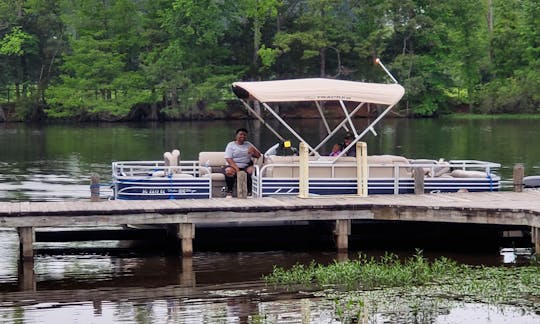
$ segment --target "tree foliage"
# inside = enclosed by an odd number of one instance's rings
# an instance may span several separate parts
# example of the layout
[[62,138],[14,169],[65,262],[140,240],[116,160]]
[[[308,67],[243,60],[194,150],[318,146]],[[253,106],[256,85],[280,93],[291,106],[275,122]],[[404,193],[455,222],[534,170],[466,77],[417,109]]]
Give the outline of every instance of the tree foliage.
[[101,1],[67,0],[0,0],[0,103],[10,100],[16,104],[20,119],[67,118],[116,120],[143,116],[147,119],[197,117],[225,107],[230,95],[230,83],[236,80],[254,80],[311,77],[328,77],[363,81],[392,82],[373,62],[379,56],[406,89],[406,95],[399,108],[408,116],[433,116],[447,113],[456,107],[464,107],[471,112],[494,113],[539,112],[540,92],[540,6],[536,0],[487,0],[476,2],[461,0],[436,1],[422,0],[345,1],[341,0],[246,0],[231,1],[211,0],[107,0]]

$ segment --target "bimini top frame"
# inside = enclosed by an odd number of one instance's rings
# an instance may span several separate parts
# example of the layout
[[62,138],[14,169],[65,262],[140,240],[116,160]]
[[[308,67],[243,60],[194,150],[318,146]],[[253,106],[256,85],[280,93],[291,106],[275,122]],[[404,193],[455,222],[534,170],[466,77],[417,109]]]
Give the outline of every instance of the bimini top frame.
[[[265,122],[264,118],[249,105],[249,101],[255,100],[261,102],[266,109],[301,142],[306,142],[293,128],[289,126],[269,104],[279,102],[302,102],[311,101],[315,102],[320,115],[326,127],[328,134],[319,144],[313,147],[308,144],[308,148],[311,154],[319,156],[318,149],[334,136],[342,127],[346,130],[350,128],[354,136],[351,145],[344,149],[340,156],[345,154],[350,148],[370,131],[376,134],[373,128],[399,101],[404,96],[404,88],[398,84],[391,84],[369,83],[320,78],[309,78],[305,79],[295,79],[270,81],[236,82],[232,85],[233,91],[249,111],[273,132],[281,140],[285,139]],[[352,118],[368,103],[386,106],[385,110],[367,127],[362,131],[357,130],[353,123]],[[338,101],[344,113],[343,119],[334,129],[330,129],[322,110],[320,104],[329,101]],[[357,106],[349,112],[344,102],[356,102]]]

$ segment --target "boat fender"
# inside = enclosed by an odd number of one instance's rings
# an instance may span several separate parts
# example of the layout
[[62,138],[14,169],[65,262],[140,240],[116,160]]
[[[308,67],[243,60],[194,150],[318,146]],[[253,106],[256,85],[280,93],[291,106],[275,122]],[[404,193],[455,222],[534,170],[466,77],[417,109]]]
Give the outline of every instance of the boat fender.
[[535,175],[537,176],[527,176],[523,178],[523,183],[525,188],[540,188],[540,175]]

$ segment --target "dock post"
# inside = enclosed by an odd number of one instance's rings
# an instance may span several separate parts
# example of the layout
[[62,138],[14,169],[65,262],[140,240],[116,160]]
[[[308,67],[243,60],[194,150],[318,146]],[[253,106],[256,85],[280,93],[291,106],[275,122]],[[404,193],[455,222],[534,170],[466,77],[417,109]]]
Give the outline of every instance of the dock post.
[[26,260],[19,260],[18,265],[18,276],[19,286],[20,290],[25,291],[36,291],[36,282],[34,268],[34,259],[28,259]]
[[92,202],[96,202],[100,200],[100,192],[99,175],[98,175],[94,173],[94,174],[91,175],[91,181],[90,186],[91,200]]
[[368,197],[368,174],[367,151],[367,143],[363,142],[356,142],[356,158],[357,180],[357,195],[361,197]]
[[240,198],[247,198],[247,173],[244,171],[239,171],[237,174],[237,197]]
[[33,227],[18,227],[17,229],[19,237],[20,257],[21,255],[22,260],[28,260],[33,259],[33,244],[35,240],[35,232]]
[[308,147],[305,142],[301,142],[299,146],[299,198],[309,198],[309,164]]
[[516,163],[514,167],[513,172],[513,180],[514,192],[523,192],[524,165],[520,163]]
[[531,227],[531,238],[533,245],[534,243],[535,250],[535,254],[536,256],[540,256],[540,228],[536,227]]
[[191,257],[193,253],[193,240],[195,236],[195,225],[192,223],[180,223],[179,226],[179,230],[178,234],[181,241],[182,257]]
[[181,287],[195,287],[196,283],[195,276],[195,274],[193,270],[193,258],[191,257],[182,257],[182,272],[180,278],[180,283]]
[[420,167],[416,167],[415,169],[414,167],[414,193],[417,194],[424,194],[424,169]]
[[336,220],[334,232],[334,234],[336,237],[336,242],[337,252],[340,253],[347,252],[348,250],[348,236],[350,235],[351,229],[351,221],[346,219],[342,219],[340,220]]

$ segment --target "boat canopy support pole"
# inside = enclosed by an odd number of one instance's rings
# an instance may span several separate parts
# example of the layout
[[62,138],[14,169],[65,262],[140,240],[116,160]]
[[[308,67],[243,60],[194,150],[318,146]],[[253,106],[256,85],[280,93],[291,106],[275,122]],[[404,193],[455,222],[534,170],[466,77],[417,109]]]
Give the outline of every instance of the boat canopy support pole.
[[281,141],[282,141],[286,140],[272,127],[260,116],[260,114],[255,111],[245,100],[241,100],[241,101],[249,112],[252,114],[265,126]]
[[[344,126],[347,122],[347,118],[344,118],[331,132],[331,133],[322,140],[315,148],[315,151],[319,149],[343,127],[347,128]],[[366,103],[361,103],[349,114],[352,116],[358,112],[363,106]],[[349,150],[346,148],[341,152],[343,153],[338,156],[339,157],[346,153]]]
[[[359,134],[355,136],[355,138],[347,148],[351,147],[357,143],[360,139],[364,137],[367,132],[370,131],[374,133],[375,136],[376,134],[374,131],[373,126],[377,124],[395,105],[396,104],[392,104],[387,107],[374,121]],[[345,154],[348,150],[346,147],[342,152],[340,156]]]
[[348,112],[343,100],[339,100],[340,105],[344,113],[345,118],[348,122],[353,132],[355,139],[358,135],[356,128],[353,123],[350,115]]
[[299,134],[295,131],[277,114],[267,103],[263,103],[263,104],[278,121],[292,133],[299,141],[300,143],[304,142],[308,147],[311,153],[318,157],[321,155],[307,143]]

